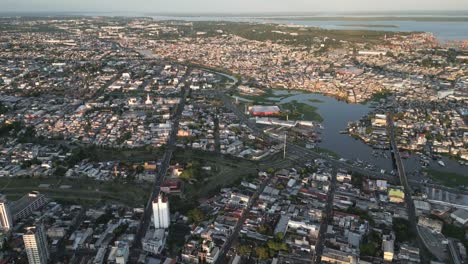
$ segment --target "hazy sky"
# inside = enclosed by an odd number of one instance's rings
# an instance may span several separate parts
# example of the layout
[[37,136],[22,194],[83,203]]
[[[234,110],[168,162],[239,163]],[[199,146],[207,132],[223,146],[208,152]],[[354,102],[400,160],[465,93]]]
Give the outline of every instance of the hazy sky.
[[93,12],[147,12],[198,13],[202,12],[209,13],[217,12],[226,13],[278,12],[335,12],[358,11],[411,11],[420,10],[424,11],[429,10],[468,10],[468,0],[0,0],[0,12],[32,12],[36,11],[41,12],[48,11]]

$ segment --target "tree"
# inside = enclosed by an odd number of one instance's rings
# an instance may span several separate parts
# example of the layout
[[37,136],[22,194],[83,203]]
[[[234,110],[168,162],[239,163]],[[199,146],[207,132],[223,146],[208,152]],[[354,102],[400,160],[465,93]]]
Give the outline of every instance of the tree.
[[411,229],[409,227],[410,225],[408,220],[401,218],[394,218],[393,221],[393,227],[396,237],[396,241],[399,242],[403,242],[411,240],[415,237],[415,235]]
[[255,249],[256,255],[257,255],[259,259],[264,260],[269,259],[269,252],[268,248],[261,246],[263,247],[258,247]]
[[269,240],[267,243],[268,248],[274,251],[287,251],[288,249],[287,245],[285,243],[279,242],[273,240]]
[[197,224],[199,223],[205,219],[205,214],[200,209],[196,208],[191,210],[187,213],[189,220],[189,221],[194,223]]
[[144,167],[142,165],[138,165],[136,168],[136,173],[139,174],[143,173],[144,171]]
[[237,250],[238,254],[243,256],[247,256],[251,254],[252,253],[252,249],[251,246],[247,245],[240,245]]

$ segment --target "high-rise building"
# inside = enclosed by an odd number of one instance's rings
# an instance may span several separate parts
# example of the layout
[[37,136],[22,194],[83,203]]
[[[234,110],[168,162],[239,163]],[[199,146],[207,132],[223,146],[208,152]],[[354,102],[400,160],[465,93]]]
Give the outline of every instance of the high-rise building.
[[11,213],[9,205],[6,200],[5,197],[0,197],[0,228],[4,231],[8,232],[12,227],[13,226],[13,222]]
[[154,225],[156,229],[164,229],[169,227],[170,221],[169,203],[167,197],[166,197],[161,194],[159,194],[157,198],[154,199],[152,204],[154,220]]
[[23,236],[23,240],[24,242],[29,264],[46,264],[48,260],[49,256],[46,234],[42,225],[43,224],[39,224],[35,226],[28,228],[27,232]]

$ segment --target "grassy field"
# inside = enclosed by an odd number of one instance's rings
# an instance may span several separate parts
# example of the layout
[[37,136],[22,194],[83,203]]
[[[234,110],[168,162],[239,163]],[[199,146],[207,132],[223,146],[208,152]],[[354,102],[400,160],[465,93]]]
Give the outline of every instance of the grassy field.
[[186,162],[197,161],[203,167],[207,166],[211,167],[211,171],[202,171],[202,176],[200,180],[187,182],[185,186],[185,198],[190,200],[209,197],[217,193],[220,188],[231,186],[237,184],[244,178],[257,173],[257,163],[247,160],[230,157],[225,157],[217,156],[212,153],[190,150],[180,150],[175,153],[174,158],[175,162],[186,163]]
[[282,104],[281,105],[282,109],[289,111],[289,119],[304,120],[311,121],[315,121],[322,122],[323,118],[316,112],[317,108],[313,106],[295,101],[291,101],[293,102]]
[[431,169],[428,169],[424,171],[427,173],[429,177],[438,182],[446,186],[451,187],[458,188],[456,187],[468,186],[468,177],[456,173],[444,172]]
[[96,151],[98,161],[106,161],[121,160],[130,162],[134,162],[153,161],[161,157],[163,153],[163,151],[159,149],[152,148],[132,149],[124,150],[126,149],[116,151],[115,149],[102,149],[98,148]]
[[[74,180],[62,178],[49,178],[45,179],[35,178],[0,178],[0,192],[6,194],[8,198],[12,200],[17,199],[23,195],[32,191],[38,191],[47,195],[47,197],[59,200],[69,201],[82,204],[105,202],[110,201],[124,204],[132,206],[143,206],[150,192],[150,185],[142,185],[129,182],[118,181],[104,182],[100,182],[89,179]],[[70,188],[64,188],[64,186],[70,186]],[[46,184],[50,186],[39,186]]]
[[315,151],[322,154],[329,155],[332,157],[337,158],[341,157],[336,153],[330,150],[323,148],[318,147],[314,149],[316,150]]

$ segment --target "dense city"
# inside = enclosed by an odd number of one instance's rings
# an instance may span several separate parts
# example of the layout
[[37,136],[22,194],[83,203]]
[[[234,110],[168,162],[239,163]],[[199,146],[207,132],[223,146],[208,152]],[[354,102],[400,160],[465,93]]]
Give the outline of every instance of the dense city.
[[[430,33],[329,30],[303,26],[239,22],[217,22],[161,21],[150,18],[96,17],[19,18],[0,18],[0,263],[75,263],[79,264],[124,263],[233,263],[467,263],[468,226],[468,41],[441,43]],[[335,150],[324,147],[327,130],[325,110],[320,108],[325,99],[347,107],[367,107],[369,111],[341,127],[335,133],[368,149],[370,158],[344,157]],[[383,160],[391,169],[373,162],[373,157]]]

